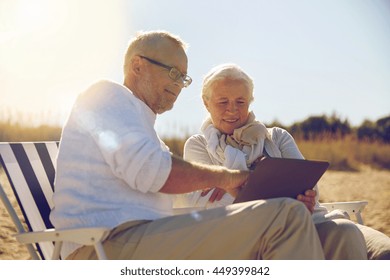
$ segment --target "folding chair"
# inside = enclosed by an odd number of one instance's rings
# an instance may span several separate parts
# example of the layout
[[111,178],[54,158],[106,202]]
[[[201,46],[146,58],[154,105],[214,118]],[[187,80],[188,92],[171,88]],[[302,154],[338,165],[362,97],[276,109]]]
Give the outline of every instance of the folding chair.
[[0,196],[8,212],[16,227],[18,234],[14,235],[18,241],[26,245],[32,259],[59,259],[62,245],[63,242],[72,242],[84,245],[93,245],[100,259],[107,259],[102,244],[109,232],[109,228],[89,228],[69,229],[55,230],[49,219],[49,215],[53,205],[52,201],[54,177],[55,173],[55,161],[58,151],[58,142],[30,142],[8,143],[3,143],[0,143],[0,162],[5,171],[28,228],[27,233],[21,220],[18,216],[1,184],[0,185]]

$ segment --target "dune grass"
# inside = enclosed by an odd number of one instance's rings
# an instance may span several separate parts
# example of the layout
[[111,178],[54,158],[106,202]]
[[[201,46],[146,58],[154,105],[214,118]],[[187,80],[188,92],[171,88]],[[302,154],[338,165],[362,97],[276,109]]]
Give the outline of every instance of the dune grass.
[[[354,135],[348,135],[344,137],[333,137],[325,135],[312,140],[297,139],[297,144],[306,159],[328,160],[331,164],[330,169],[333,170],[354,171],[358,171],[361,165],[367,165],[379,169],[390,169],[390,144],[377,141],[364,141],[358,140]],[[30,126],[21,124],[17,122],[12,124],[10,121],[0,121],[0,141],[5,141],[9,142],[16,141],[51,141],[60,140],[61,134],[61,127],[53,125]],[[181,137],[164,137],[163,140],[174,154],[182,157],[184,144],[188,136]]]
[[361,165],[367,165],[379,169],[390,169],[390,145],[380,142],[359,141],[353,137],[345,137],[342,139],[336,139],[324,138],[320,140],[314,140],[310,141],[298,140],[297,144],[306,159],[313,159],[326,160],[331,163],[330,168],[331,170],[358,171]]
[[[325,160],[330,162],[330,170],[351,171],[358,171],[362,165],[371,167],[377,169],[385,169],[390,170],[390,145],[380,142],[376,142],[360,141],[353,137],[346,137],[337,139],[328,137],[324,137],[316,140],[297,140],[297,144],[305,158],[315,160]],[[186,139],[176,138],[165,138],[164,141],[170,148],[173,153],[182,157],[184,144]]]

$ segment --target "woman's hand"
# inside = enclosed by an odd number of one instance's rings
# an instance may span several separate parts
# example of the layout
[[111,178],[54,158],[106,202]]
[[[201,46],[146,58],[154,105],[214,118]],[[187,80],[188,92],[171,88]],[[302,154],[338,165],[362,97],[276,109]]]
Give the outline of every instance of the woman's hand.
[[256,166],[265,156],[262,155],[260,156],[254,161],[252,163],[249,168],[250,170],[254,170],[256,167]]
[[205,196],[211,191],[213,191],[209,199],[209,202],[213,203],[215,201],[220,201],[225,193],[226,193],[226,191],[222,189],[218,188],[213,188],[215,189],[207,189],[202,191],[201,196]]
[[304,195],[301,195],[301,194],[297,196],[297,200],[298,200],[304,203],[309,211],[312,213],[314,212],[314,207],[316,203],[316,198],[315,200],[316,195],[316,191],[311,189],[307,190],[306,190]]

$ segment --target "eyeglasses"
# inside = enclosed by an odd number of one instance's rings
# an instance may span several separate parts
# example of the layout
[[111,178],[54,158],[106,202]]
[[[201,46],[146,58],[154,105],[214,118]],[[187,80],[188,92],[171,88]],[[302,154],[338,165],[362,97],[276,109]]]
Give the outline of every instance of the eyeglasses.
[[140,57],[146,60],[151,63],[169,70],[169,76],[172,80],[177,81],[180,79],[182,80],[183,84],[184,87],[188,87],[192,82],[192,78],[189,76],[180,72],[179,70],[174,67],[169,66],[157,61],[147,57],[140,55]]

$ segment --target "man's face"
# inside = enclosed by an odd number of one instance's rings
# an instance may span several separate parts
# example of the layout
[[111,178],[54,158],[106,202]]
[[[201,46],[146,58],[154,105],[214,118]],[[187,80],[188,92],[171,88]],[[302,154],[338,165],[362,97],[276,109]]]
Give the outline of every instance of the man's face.
[[[145,70],[143,73],[141,84],[141,98],[156,114],[160,114],[168,110],[172,109],[173,105],[181,91],[184,85],[181,79],[174,81],[169,75],[169,70],[156,64],[145,58],[140,58]],[[164,40],[155,51],[149,51],[143,55],[150,59],[171,67],[174,67],[182,73],[187,74],[187,57],[184,50],[169,40]]]
[[224,79],[214,82],[211,86],[211,95],[209,100],[204,100],[204,103],[211,116],[212,121],[215,127],[221,132],[229,135],[233,133],[235,129],[240,127],[246,124],[249,115],[250,93],[248,87],[243,81],[237,80]]

